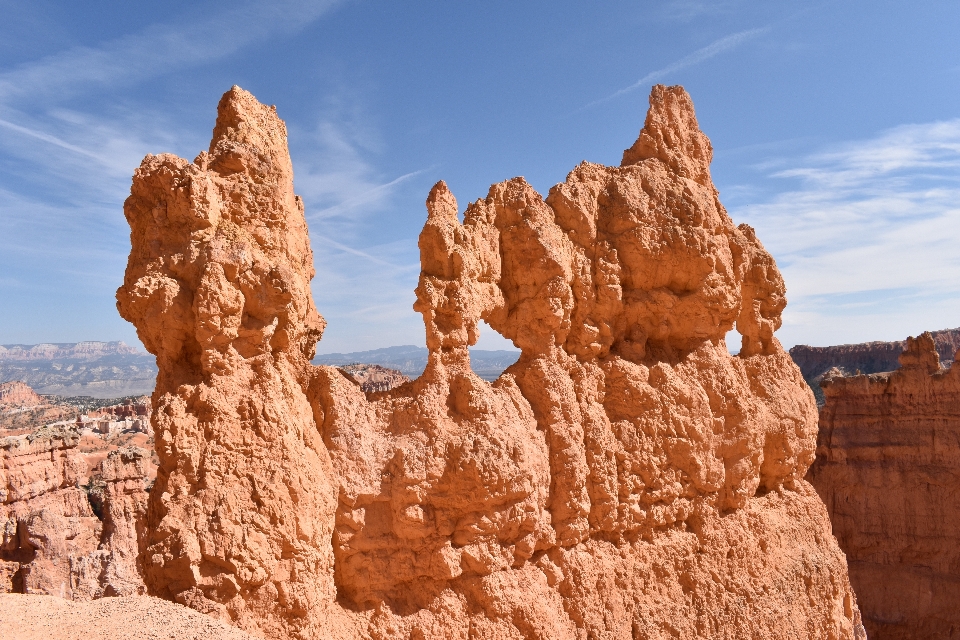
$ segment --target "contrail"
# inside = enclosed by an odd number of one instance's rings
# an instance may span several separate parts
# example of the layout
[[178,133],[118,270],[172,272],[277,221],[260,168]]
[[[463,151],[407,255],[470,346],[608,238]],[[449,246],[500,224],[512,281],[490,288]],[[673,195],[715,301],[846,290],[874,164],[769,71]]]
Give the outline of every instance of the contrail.
[[739,45],[745,41],[769,30],[771,27],[763,27],[735,33],[720,39],[660,69],[649,73],[633,84],[617,91],[608,96],[585,105],[581,110],[609,101],[669,74],[704,61]]
[[0,125],[23,134],[80,154],[96,159],[100,162],[104,162],[103,158],[93,153],[64,141],[54,136],[38,131],[23,127],[8,121],[0,119]]
[[323,236],[314,236],[312,237],[326,243],[340,250],[366,259],[378,264],[389,267],[399,271],[402,271],[413,266],[419,268],[420,264],[405,267],[388,262],[362,251],[353,248]]
[[344,210],[348,210],[358,205],[363,204],[377,197],[377,194],[413,177],[421,174],[431,169],[432,167],[405,174],[387,183],[375,187],[355,197],[334,206],[319,210],[306,216],[308,220],[329,216]]

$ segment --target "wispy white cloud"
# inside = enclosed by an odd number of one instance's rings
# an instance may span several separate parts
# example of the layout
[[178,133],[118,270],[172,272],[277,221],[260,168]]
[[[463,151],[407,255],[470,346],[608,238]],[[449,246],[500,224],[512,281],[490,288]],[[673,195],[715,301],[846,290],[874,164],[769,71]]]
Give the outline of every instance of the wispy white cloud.
[[786,279],[790,301],[781,333],[784,342],[857,342],[866,339],[885,339],[960,324],[960,120],[949,121],[897,127],[869,140],[858,141],[804,159],[793,167],[775,172],[773,178],[799,180],[798,187],[781,193],[771,200],[734,208],[733,216],[757,226],[758,235],[777,260]]
[[[259,41],[300,31],[338,3],[332,0],[282,0],[270,3],[243,0],[211,16],[199,9],[169,13],[165,22],[92,46],[72,47],[0,71],[0,271],[10,276],[0,285],[11,290],[15,283],[26,283],[35,294],[21,299],[15,313],[0,314],[0,331],[23,334],[25,317],[71,317],[50,326],[73,335],[85,323],[134,341],[133,330],[111,311],[113,292],[121,276],[128,246],[128,230],[122,216],[122,203],[129,190],[131,174],[146,153],[169,151],[191,154],[205,146],[209,124],[198,131],[183,122],[183,112],[170,114],[170,103],[143,101],[132,88],[139,83],[222,60]],[[103,309],[91,317],[78,318],[80,300],[90,310]]]
[[343,252],[365,259],[382,267],[386,267],[398,272],[407,272],[420,269],[419,263],[406,265],[405,266],[397,265],[371,254],[370,252],[362,251],[338,242],[322,235],[316,235],[311,237],[312,240],[317,240]]
[[735,3],[729,0],[712,0],[708,1],[698,0],[672,0],[661,5],[660,12],[665,18],[682,21],[687,21],[707,15],[714,15],[729,12]]
[[337,0],[277,0],[269,3],[248,1],[209,17],[183,16],[180,22],[154,25],[143,30],[94,47],[74,47],[0,74],[0,104],[23,100],[35,101],[62,100],[78,93],[86,93],[99,86],[143,80],[172,72],[178,68],[203,64],[229,56],[245,46],[279,32],[302,29],[337,4]]
[[738,32],[719,39],[700,49],[660,69],[650,72],[634,83],[615,92],[603,98],[585,105],[584,109],[612,100],[671,74],[694,65],[698,64],[736,47],[761,34],[769,31],[769,27],[762,27]]

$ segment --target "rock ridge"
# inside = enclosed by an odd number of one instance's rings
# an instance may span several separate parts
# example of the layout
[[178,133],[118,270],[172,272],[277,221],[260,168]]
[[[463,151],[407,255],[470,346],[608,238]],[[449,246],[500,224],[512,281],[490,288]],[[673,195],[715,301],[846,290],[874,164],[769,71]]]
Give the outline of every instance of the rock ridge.
[[[832,368],[845,375],[867,374],[893,371],[899,367],[899,357],[907,345],[906,341],[895,341],[891,342],[876,341],[864,343],[839,345],[826,347],[814,347],[806,345],[796,345],[788,351],[817,397],[818,404],[822,405],[824,400],[819,383]],[[960,328],[931,331],[940,360],[946,366],[950,366],[954,360],[954,355],[960,347]]]
[[27,593],[52,595],[73,600],[88,600],[106,595],[139,595],[145,592],[138,567],[139,543],[145,521],[146,493],[144,484],[148,452],[130,447],[110,453],[100,466],[103,489],[99,504],[103,514],[95,513],[87,492],[80,482],[88,470],[78,448],[80,433],[75,427],[44,427],[32,434],[0,438],[0,593]]

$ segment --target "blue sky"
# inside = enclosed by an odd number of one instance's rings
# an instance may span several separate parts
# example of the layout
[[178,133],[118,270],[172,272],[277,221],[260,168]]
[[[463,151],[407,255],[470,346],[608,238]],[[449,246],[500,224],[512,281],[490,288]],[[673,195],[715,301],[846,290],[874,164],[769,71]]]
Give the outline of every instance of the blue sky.
[[[121,280],[130,241],[121,210],[133,170],[146,153],[172,152],[189,159],[207,147],[220,94],[236,83],[277,109],[288,125],[298,193],[305,199],[318,274],[312,290],[329,324],[320,353],[423,343],[422,319],[411,308],[419,268],[416,239],[425,217],[424,200],[432,183],[444,178],[462,205],[486,194],[489,184],[522,174],[543,194],[583,159],[614,165],[638,135],[651,83],[683,84],[694,98],[701,126],[715,145],[713,176],[733,220],[752,224],[784,272],[790,301],[779,336],[786,346],[896,339],[928,329],[960,326],[960,4],[954,2],[488,2],[484,3],[349,1],[210,2],[0,2],[0,344],[120,339],[136,344],[135,332],[115,312],[114,292]],[[501,349],[506,342],[487,329],[478,346]]]

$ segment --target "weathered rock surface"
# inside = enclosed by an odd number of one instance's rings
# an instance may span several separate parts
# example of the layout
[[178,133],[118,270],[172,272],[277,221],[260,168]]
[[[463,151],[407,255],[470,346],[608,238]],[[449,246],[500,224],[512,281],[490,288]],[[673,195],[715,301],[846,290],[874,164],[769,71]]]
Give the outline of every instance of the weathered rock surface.
[[868,632],[871,639],[944,638],[960,637],[960,487],[960,367],[942,368],[935,338],[928,332],[915,339],[908,337],[897,371],[848,377],[834,375],[823,381],[826,403],[821,411],[817,458],[808,476],[826,503],[835,534],[848,558],[851,581],[857,594]]
[[39,406],[45,404],[45,401],[31,388],[26,384],[20,381],[13,381],[0,384],[0,410],[7,410],[17,408],[30,408]]
[[[906,341],[885,342],[876,341],[867,343],[817,347],[798,345],[792,347],[789,352],[818,399],[818,404],[822,405],[824,400],[823,394],[819,383],[831,369],[837,368],[837,373],[844,375],[866,374],[892,371],[899,367],[899,357],[906,346]],[[954,355],[960,346],[960,328],[930,332],[934,340],[940,360],[945,366],[950,366],[954,359]]]
[[71,557],[71,579],[75,601],[117,596],[141,595],[146,592],[142,577],[142,568],[139,558],[145,536],[147,497],[145,482],[150,474],[148,469],[150,452],[129,446],[111,452],[100,465],[97,492],[90,491],[92,502],[102,520],[102,530],[97,550],[86,555]]
[[80,433],[69,429],[57,428],[44,430],[28,436],[8,437],[0,440],[0,569],[0,592],[38,593],[70,598],[74,597],[70,575],[70,557],[89,554],[97,548],[101,532],[101,521],[95,516],[85,493],[78,483],[87,468],[76,448]]
[[33,434],[0,439],[0,592],[47,594],[75,600],[86,600],[107,595],[128,595],[144,592],[137,565],[139,551],[138,544],[145,521],[146,493],[144,484],[149,453],[132,447],[112,452],[100,465],[101,488],[98,517],[81,482],[86,477],[87,465],[78,447],[80,436],[76,429],[44,428]]
[[[133,249],[117,304],[160,365],[153,416],[160,467],[149,505],[144,570],[148,590],[270,637],[473,638],[862,638],[854,595],[823,504],[803,477],[814,456],[817,425],[814,398],[774,335],[787,300],[775,263],[747,225],[733,226],[710,179],[711,147],[682,88],[657,86],[642,133],[618,168],[582,163],[544,199],[520,177],[494,186],[458,220],[456,200],[441,182],[430,192],[420,246],[422,268],[415,309],[424,315],[429,360],[421,377],[392,391],[368,395],[335,368],[308,365],[324,324],[313,305],[308,284],[314,273],[301,200],[294,193],[284,125],[275,112],[235,86],[222,98],[211,147],[192,163],[169,155],[148,156],[138,170],[125,208]],[[482,319],[522,350],[519,360],[492,384],[472,373],[469,353]],[[734,325],[744,338],[741,354],[730,356],[723,338]]]
[[62,419],[70,413],[70,409],[52,404],[47,399],[40,396],[28,385],[20,381],[12,381],[0,384],[0,429],[6,432],[2,435],[17,435],[31,431],[36,427]]
[[[136,172],[124,213],[131,226],[132,251],[117,303],[122,316],[134,323],[144,346],[157,357],[159,373],[153,399],[153,425],[160,466],[150,501],[143,565],[148,592],[196,608],[273,637],[333,634],[354,635],[347,624],[338,621],[332,542],[338,487],[331,461],[306,394],[315,347],[325,323],[313,305],[309,286],[314,270],[301,198],[295,195],[285,127],[272,108],[260,104],[249,94],[235,87],[221,99],[212,144],[192,164],[171,155],[148,156]],[[362,396],[356,385],[335,374]]]

